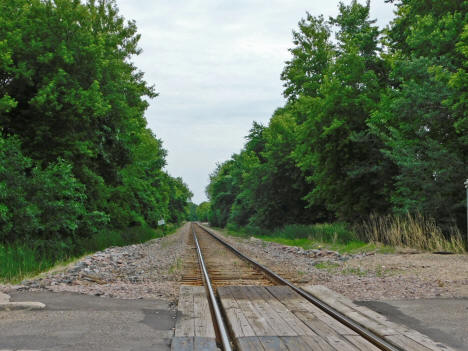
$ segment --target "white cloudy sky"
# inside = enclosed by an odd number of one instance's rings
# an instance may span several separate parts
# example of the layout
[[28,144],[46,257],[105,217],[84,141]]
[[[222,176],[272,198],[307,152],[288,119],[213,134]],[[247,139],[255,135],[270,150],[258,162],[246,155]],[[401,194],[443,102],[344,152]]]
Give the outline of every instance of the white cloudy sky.
[[[205,188],[217,162],[222,162],[241,149],[244,139],[254,120],[266,123],[274,110],[283,104],[280,74],[289,55],[288,50],[291,46],[291,32],[307,11],[314,15],[335,16],[338,11],[338,0],[182,0],[117,0],[121,14],[128,19],[134,19],[142,36],[140,43],[143,53],[134,59],[138,68],[143,71],[148,82],[155,85],[160,95],[152,101],[146,115],[150,127],[163,142],[168,151],[167,170],[172,176],[181,176],[194,194],[193,200],[196,204],[206,200]],[[384,26],[393,18],[393,7],[382,0],[373,0],[371,4],[372,17],[378,20],[379,25]]]

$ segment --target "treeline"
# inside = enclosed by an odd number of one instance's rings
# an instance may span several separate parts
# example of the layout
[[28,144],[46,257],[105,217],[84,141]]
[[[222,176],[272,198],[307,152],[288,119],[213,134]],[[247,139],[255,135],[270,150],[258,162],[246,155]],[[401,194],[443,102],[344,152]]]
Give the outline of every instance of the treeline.
[[76,0],[0,0],[0,243],[24,242],[47,246],[59,241],[66,246],[105,230],[116,230],[140,226],[155,227],[159,218],[174,223],[185,219],[187,201],[192,195],[181,179],[171,177],[163,170],[166,154],[159,139],[148,129],[144,113],[148,105],[147,99],[157,97],[154,88],[149,86],[131,60],[142,51],[138,47],[139,36],[135,23],[125,21],[113,0],[90,0],[83,2]]
[[308,13],[293,33],[293,46],[281,76],[286,104],[275,111],[266,127],[254,122],[242,151],[218,166],[211,176],[207,191],[210,201],[209,219],[215,226],[254,226],[262,228],[273,228],[293,223],[299,224],[332,221],[361,222],[375,215],[418,213],[435,219],[442,228],[465,228],[464,191],[463,183],[467,176],[468,134],[467,102],[468,82],[468,2],[449,0],[396,0],[396,17],[386,29],[379,29],[369,15],[369,2],[364,5],[356,1],[339,5],[339,15],[328,19]]

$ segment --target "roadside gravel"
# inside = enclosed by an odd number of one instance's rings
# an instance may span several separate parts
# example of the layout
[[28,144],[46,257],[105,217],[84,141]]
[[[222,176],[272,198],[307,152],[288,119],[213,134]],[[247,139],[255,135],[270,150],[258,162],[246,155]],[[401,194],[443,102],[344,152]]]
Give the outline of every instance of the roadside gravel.
[[0,291],[7,293],[13,291],[35,291],[74,292],[89,295],[113,297],[127,299],[149,298],[173,301],[177,300],[181,265],[181,257],[185,250],[186,236],[188,232],[189,224],[185,224],[174,234],[161,238],[154,239],[142,244],[119,247],[112,247],[85,257],[69,265],[24,281],[18,285],[0,285]]
[[351,255],[341,255],[334,251],[322,250],[307,250],[297,247],[286,246],[253,238],[248,239],[228,236],[219,231],[215,231],[240,250],[251,257],[298,284],[317,284],[324,285],[354,300],[386,300],[430,298],[434,297],[457,298],[468,297],[468,255],[445,255],[426,253],[422,253],[406,250],[392,254],[384,254],[372,252],[363,254]]

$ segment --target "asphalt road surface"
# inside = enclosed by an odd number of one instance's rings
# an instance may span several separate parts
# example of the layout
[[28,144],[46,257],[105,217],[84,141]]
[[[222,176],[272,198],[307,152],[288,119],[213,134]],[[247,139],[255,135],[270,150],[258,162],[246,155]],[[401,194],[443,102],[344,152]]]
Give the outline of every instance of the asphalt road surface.
[[430,337],[435,341],[440,342],[461,351],[468,351],[468,299],[464,298],[456,299],[451,299],[441,298],[439,299],[396,300],[382,302],[380,301],[374,301],[356,302],[357,304],[366,306],[381,314],[386,316],[390,320],[397,323],[403,324],[424,334]]
[[47,304],[46,309],[41,311],[20,311],[0,312],[0,349],[12,350],[23,349],[29,350],[78,351],[86,350],[107,351],[127,350],[140,351],[170,350],[170,344],[175,323],[175,313],[165,301],[153,300],[129,300],[105,298],[68,293],[33,292],[11,293],[12,301],[38,301]]
[[[78,351],[150,351],[169,350],[175,322],[175,311],[167,302],[158,300],[128,300],[105,298],[68,293],[33,292],[11,293],[12,301],[38,301],[47,304],[46,309],[41,311],[22,311],[0,312],[0,350],[25,350]],[[356,303],[368,307],[386,316],[392,321],[404,324],[425,334],[437,341],[459,350],[468,351],[468,299],[422,299],[418,300],[370,301]]]

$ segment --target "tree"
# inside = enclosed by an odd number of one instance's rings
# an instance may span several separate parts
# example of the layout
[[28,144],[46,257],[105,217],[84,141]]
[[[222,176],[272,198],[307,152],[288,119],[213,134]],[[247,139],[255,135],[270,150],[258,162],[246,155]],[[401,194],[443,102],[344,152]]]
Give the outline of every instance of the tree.
[[187,216],[186,220],[191,221],[198,221],[197,210],[198,206],[195,204],[191,202],[189,202],[187,206]]
[[210,203],[206,201],[199,204],[196,209],[196,215],[198,219],[198,221],[205,222],[209,221],[210,213]]
[[393,168],[391,162],[385,159],[380,151],[381,141],[370,133],[367,123],[371,113],[377,106],[386,78],[385,64],[379,56],[378,38],[380,31],[369,18],[369,3],[366,7],[353,0],[349,6],[340,3],[340,12],[338,16],[330,19],[330,24],[337,27],[337,45],[332,62],[328,67],[317,96],[299,101],[296,108],[307,116],[299,132],[299,144],[296,154],[297,161],[303,171],[311,174],[309,179],[315,187],[307,197],[310,205],[325,203],[328,209],[336,214],[340,219],[352,221],[363,218],[373,211],[382,213],[387,210],[389,202],[389,191],[392,185]]
[[388,32],[388,40],[391,46],[391,81],[377,110],[369,122],[377,135],[385,141],[385,153],[395,162],[399,169],[392,198],[395,212],[422,212],[437,219],[439,223],[448,226],[458,224],[460,228],[464,228],[464,209],[463,182],[468,172],[467,164],[468,146],[468,122],[466,109],[467,73],[467,17],[468,1],[422,1],[404,0],[397,4],[397,15]]
[[211,205],[209,222],[213,225],[223,227],[227,224],[232,205],[239,191],[239,187],[233,184],[233,179],[231,172],[234,166],[234,160],[229,160],[221,164],[218,164],[216,170],[210,174],[210,182],[206,190]]
[[143,97],[155,97],[155,92],[145,82],[142,75],[130,61],[131,56],[140,52],[137,46],[139,36],[134,22],[124,23],[113,0],[90,1],[83,5],[80,1],[64,0],[48,1],[2,0],[0,13],[2,24],[0,28],[0,41],[6,50],[0,62],[2,104],[9,106],[8,110],[0,111],[0,124],[3,136],[16,135],[21,139],[23,152],[45,167],[59,158],[71,163],[75,174],[86,186],[88,194],[87,200],[89,209],[105,209],[105,192],[100,184],[115,185],[119,182],[118,171],[130,162],[130,150],[135,142],[135,137],[146,124],[143,114],[148,104]]
[[[165,218],[178,222],[185,216],[186,204],[191,194],[181,179],[171,177],[163,171],[166,154],[161,142],[146,126],[145,111],[148,105],[146,99],[157,96],[153,87],[147,84],[131,59],[142,51],[138,47],[139,35],[134,21],[127,22],[119,14],[115,0],[89,0],[85,2],[74,0],[0,0],[0,119],[0,135],[11,152],[0,160],[0,169],[6,169],[19,176],[15,185],[5,172],[0,177],[0,183],[7,184],[19,192],[16,198],[7,191],[2,194],[12,203],[16,201],[18,209],[13,216],[11,205],[1,207],[1,218],[10,226],[13,220],[18,220],[14,237],[7,240],[20,239],[32,234],[37,237],[73,237],[77,234],[84,236],[92,234],[92,223],[108,219],[114,228],[125,228],[130,225],[156,225],[158,219]],[[31,196],[22,181],[35,184],[37,196]],[[20,163],[16,166],[10,164],[14,160]]]
[[305,19],[301,19],[299,23],[299,31],[293,31],[293,43],[295,47],[289,50],[292,55],[292,59],[287,61],[284,69],[281,75],[285,89],[283,93],[286,98],[291,102],[296,100],[303,96],[316,96],[323,81],[324,74],[332,58],[334,47],[330,40],[330,28],[325,21],[323,16],[315,17],[308,12]]
[[62,160],[50,164],[44,169],[36,165],[34,161],[22,154],[19,140],[13,137],[7,138],[0,137],[0,242],[10,242],[21,239],[26,241],[31,240],[62,240],[66,238],[72,238],[78,235],[91,235],[107,223],[108,219],[106,215],[100,212],[87,212],[85,206],[86,195],[83,193],[84,187],[73,175],[71,165]]

